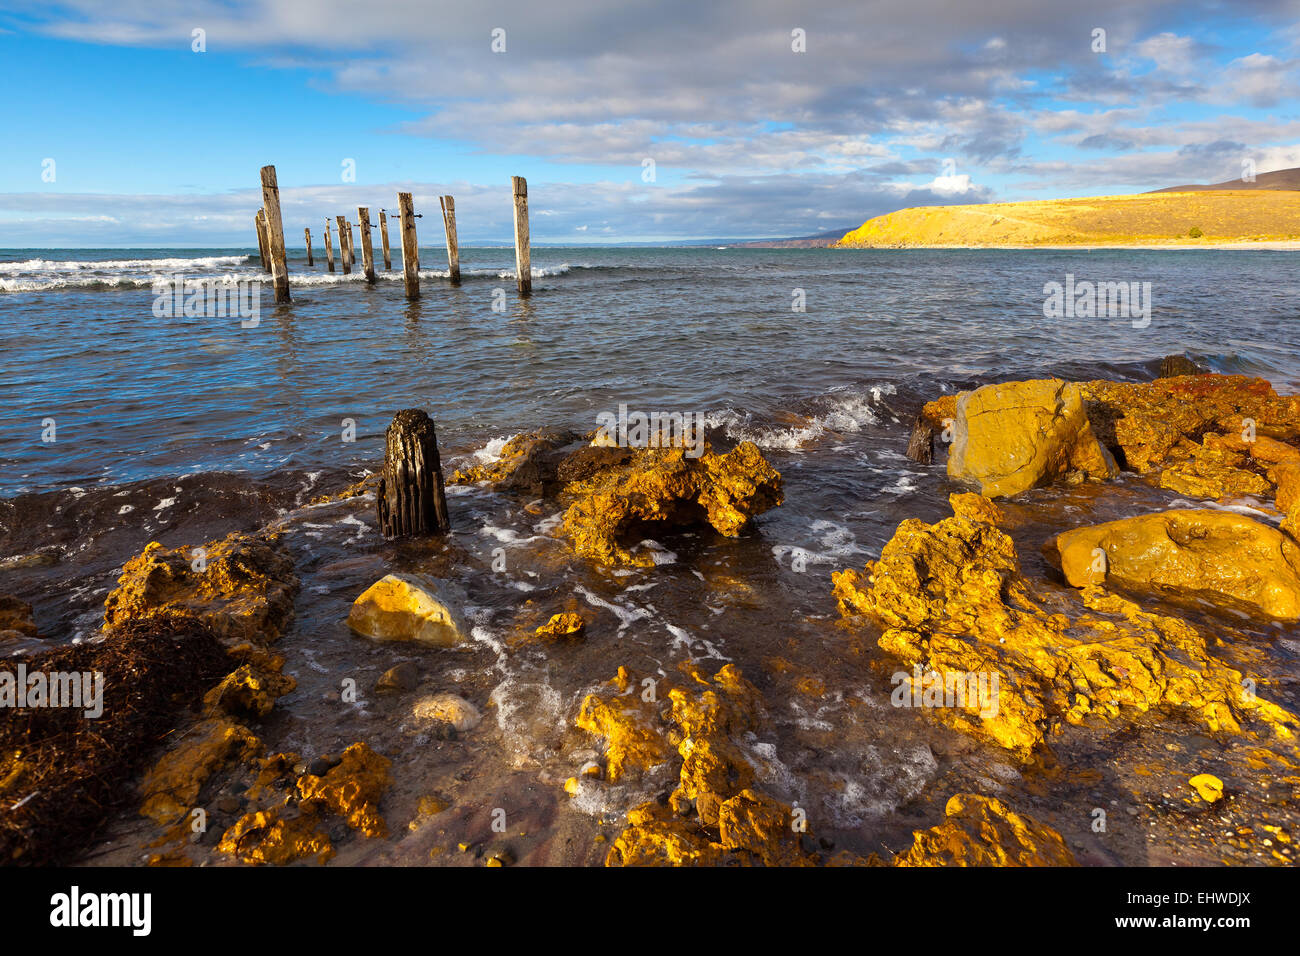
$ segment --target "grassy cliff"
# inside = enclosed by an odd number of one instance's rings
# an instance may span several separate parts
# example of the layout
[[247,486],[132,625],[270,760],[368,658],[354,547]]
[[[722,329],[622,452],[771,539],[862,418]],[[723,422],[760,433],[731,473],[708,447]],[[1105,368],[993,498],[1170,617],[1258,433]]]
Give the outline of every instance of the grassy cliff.
[[835,246],[842,248],[924,246],[997,246],[1170,244],[1204,245],[1228,242],[1300,240],[1300,190],[1221,189],[1193,192],[1166,192],[1055,200],[909,208],[872,219],[846,234]]

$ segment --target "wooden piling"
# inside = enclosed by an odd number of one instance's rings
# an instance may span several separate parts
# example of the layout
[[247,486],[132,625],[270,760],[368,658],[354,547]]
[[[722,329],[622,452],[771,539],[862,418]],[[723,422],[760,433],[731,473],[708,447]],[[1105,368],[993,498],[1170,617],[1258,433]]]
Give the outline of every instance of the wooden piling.
[[346,221],[347,231],[347,239],[349,266],[355,266],[356,260],[355,238],[353,225],[350,221]]
[[351,273],[351,267],[348,255],[347,242],[347,230],[345,217],[341,215],[337,215],[336,220],[339,242],[340,263],[342,268],[342,272],[346,275]]
[[512,177],[514,205],[514,224],[516,255],[517,289],[520,296],[529,296],[531,292],[531,276],[527,186],[525,177]]
[[325,224],[324,233],[324,240],[328,269],[332,274],[335,270],[332,246],[331,241],[330,224],[327,217]]
[[269,272],[270,268],[266,237],[264,210],[260,209],[255,217],[255,228],[257,235],[261,269]]
[[277,304],[287,303],[291,301],[288,278],[287,259],[276,172],[274,165],[268,165],[261,168],[261,178],[268,243],[268,251],[271,261],[272,278],[275,291],[275,300]]
[[386,210],[381,209],[379,219],[381,241],[385,272],[391,271],[391,263],[390,246],[387,223]]
[[397,413],[386,431],[385,459],[377,495],[378,522],[381,533],[388,537],[446,534],[451,531],[434,422],[423,410],[407,408]]
[[420,298],[419,282],[418,243],[414,218],[412,194],[408,192],[398,192],[405,292],[408,299],[416,299]]
[[934,445],[934,429],[931,423],[922,414],[918,414],[914,421],[907,448],[905,453],[907,458],[922,464],[929,464],[933,461]]
[[370,220],[368,207],[359,206],[357,210],[358,214],[358,228],[360,232],[363,256],[363,269],[367,282],[373,285],[376,281],[376,275],[374,267],[374,263]]
[[444,219],[449,267],[449,277],[452,285],[459,285],[461,280],[458,250],[458,242],[456,226],[454,200],[453,196],[442,196],[440,200]]
[[304,232],[306,245],[306,250],[307,266],[310,267],[314,266],[310,228],[304,228]]

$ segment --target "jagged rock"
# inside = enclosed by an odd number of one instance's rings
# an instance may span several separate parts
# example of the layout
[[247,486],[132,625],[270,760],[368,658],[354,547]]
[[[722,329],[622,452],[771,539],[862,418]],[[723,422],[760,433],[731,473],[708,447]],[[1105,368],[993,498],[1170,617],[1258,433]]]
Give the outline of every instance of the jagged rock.
[[1080,724],[1091,717],[1109,719],[1162,706],[1182,707],[1212,731],[1246,734],[1241,722],[1251,717],[1278,739],[1292,741],[1298,719],[1287,710],[1242,690],[1245,676],[1210,653],[1214,638],[1181,619],[1143,612],[1138,606],[1098,587],[1087,587],[1074,599],[1067,593],[1045,590],[1023,579],[1013,540],[998,527],[998,510],[976,495],[952,495],[953,517],[928,525],[914,518],[903,521],[876,561],[859,571],[833,573],[834,591],[842,615],[867,614],[884,627],[878,643],[888,653],[954,684],[975,673],[997,679],[994,713],[969,700],[933,710],[937,717],[964,731],[984,735],[1028,761],[1060,721]]
[[468,640],[468,629],[459,609],[465,599],[458,589],[448,583],[419,575],[390,573],[362,593],[353,604],[347,622],[351,629],[362,636],[380,640],[411,641],[445,647]]
[[557,492],[561,482],[556,472],[565,456],[565,449],[581,439],[577,432],[545,428],[531,433],[517,435],[504,445],[499,459],[493,462],[458,470],[451,479],[450,484],[490,483],[499,490],[519,492],[536,496],[550,496]]
[[927,830],[914,832],[914,842],[911,848],[895,857],[892,864],[902,867],[937,866],[1075,866],[1076,861],[1058,832],[1027,817],[1013,812],[999,799],[971,794],[957,794],[950,798],[945,809],[945,822]]
[[176,745],[163,756],[141,782],[140,789],[143,799],[141,814],[165,825],[175,822],[195,807],[201,790],[213,773],[233,762],[249,759],[262,751],[261,741],[246,727],[222,718],[211,718],[196,724]]
[[819,862],[818,858],[804,849],[801,843],[801,832],[795,829],[795,819],[791,807],[762,792],[746,789],[721,804],[718,815],[718,824],[721,844],[724,848],[748,856],[763,866],[813,866]]
[[577,727],[606,740],[607,776],[611,782],[617,782],[629,768],[643,771],[668,761],[673,751],[659,717],[659,704],[645,698],[631,682],[625,668],[620,667],[618,676],[600,691],[588,695],[583,701],[576,722]]
[[693,823],[676,815],[666,807],[653,803],[645,803],[627,812],[627,826],[612,844],[605,861],[605,866],[717,866],[726,860],[726,851],[720,844],[711,840]]
[[[1075,587],[1111,583],[1133,591],[1155,593],[1183,599],[1207,599],[1216,604],[1243,608],[1282,620],[1300,620],[1300,544],[1270,526],[1233,512],[1198,509],[1178,509],[1117,520],[1064,532],[1055,539],[1064,575]],[[1104,553],[1104,558],[1094,553],[1098,548]]]
[[292,560],[275,535],[259,536],[235,533],[218,542],[210,542],[199,549],[183,547],[169,548],[152,541],[141,554],[126,563],[117,587],[105,600],[104,626],[110,630],[127,622],[153,619],[203,622],[218,636],[232,643],[255,641],[262,643],[273,641],[283,633],[292,617],[293,603],[299,584]]
[[313,814],[305,813],[293,818],[285,819],[283,807],[247,813],[226,831],[217,847],[218,851],[235,857],[244,863],[252,865],[283,865],[314,856],[318,864],[323,864],[335,854],[328,834],[322,827],[319,818]]
[[237,717],[264,717],[272,710],[277,699],[293,691],[297,687],[294,678],[282,673],[284,658],[255,650],[250,644],[239,649],[250,659],[228,675],[205,695],[204,704],[209,715],[227,714]]
[[958,396],[953,439],[947,465],[949,477],[976,483],[981,493],[989,497],[1010,496],[1076,473],[1103,480],[1119,473],[1114,461],[1093,435],[1078,386],[1055,379],[989,385]]
[[565,612],[552,616],[547,623],[537,628],[535,633],[538,638],[548,641],[565,640],[580,640],[585,634],[585,623],[581,616],[574,612]]
[[[743,442],[725,455],[706,450],[700,457],[690,457],[684,449],[637,449],[621,467],[599,471],[586,480],[571,482],[565,489],[565,496],[573,501],[565,513],[563,528],[578,553],[604,563],[650,566],[654,559],[648,555],[633,556],[625,546],[630,538],[641,538],[653,527],[673,528],[707,524],[725,536],[738,536],[755,516],[783,502],[781,478],[752,443]],[[595,449],[599,451],[628,451],[624,449]]]
[[389,770],[392,760],[374,752],[365,742],[357,742],[345,749],[339,763],[322,776],[304,774],[297,783],[303,810],[309,813],[328,811],[341,815],[352,828],[360,831],[369,837],[387,836],[387,825],[378,810],[378,802],[390,784]]

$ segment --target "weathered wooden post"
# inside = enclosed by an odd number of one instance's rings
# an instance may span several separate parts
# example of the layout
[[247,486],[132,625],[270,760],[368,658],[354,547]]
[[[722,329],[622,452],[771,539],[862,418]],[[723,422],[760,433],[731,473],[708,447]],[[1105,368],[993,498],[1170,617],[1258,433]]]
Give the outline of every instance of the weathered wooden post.
[[347,275],[351,273],[351,267],[348,255],[347,230],[345,219],[343,215],[337,215],[336,219],[339,242],[340,261],[343,274]]
[[305,227],[304,231],[306,246],[306,250],[307,266],[310,267],[314,266],[314,263],[312,251],[312,243],[310,229]]
[[914,422],[905,454],[907,458],[922,464],[929,464],[933,461],[934,445],[934,428],[928,419],[922,414],[918,414]]
[[255,217],[255,228],[257,235],[261,268],[265,271],[270,271],[270,267],[268,253],[266,235],[264,210],[260,209]]
[[381,533],[387,537],[445,534],[451,531],[434,421],[423,411],[415,408],[397,412],[386,432],[385,460],[377,495],[378,520]]
[[459,285],[461,280],[459,262],[454,200],[452,196],[440,197],[445,227],[450,280],[453,285]]
[[274,165],[268,165],[261,168],[261,179],[268,238],[268,250],[270,257],[276,304],[287,303],[291,301],[288,278],[287,259],[276,172]]
[[416,299],[420,297],[418,268],[418,247],[413,208],[412,194],[408,192],[398,192],[405,292],[408,299]]
[[355,238],[353,224],[349,221],[346,222],[347,230],[347,239],[349,266],[355,266],[356,262],[356,257]]
[[524,177],[512,177],[514,205],[514,223],[517,277],[517,291],[522,296],[529,296],[531,292],[531,277],[529,227],[527,193],[527,185]]
[[327,216],[324,231],[324,241],[328,267],[328,271],[333,273],[335,270],[331,238],[330,223]]
[[385,272],[391,271],[391,261],[389,237],[387,223],[386,210],[381,209],[379,220],[384,267]]
[[373,284],[377,281],[374,266],[371,227],[368,207],[357,207],[358,215],[358,227],[360,231],[363,256],[363,268],[367,283]]

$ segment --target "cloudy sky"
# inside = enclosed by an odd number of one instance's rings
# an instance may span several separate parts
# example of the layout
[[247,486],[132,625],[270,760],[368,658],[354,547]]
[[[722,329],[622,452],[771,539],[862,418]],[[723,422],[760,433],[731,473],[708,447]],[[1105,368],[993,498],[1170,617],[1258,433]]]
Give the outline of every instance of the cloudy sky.
[[417,207],[437,220],[437,195],[456,196],[462,243],[510,238],[510,175],[528,177],[534,241],[561,243],[795,236],[842,228],[908,205],[1106,194],[1236,178],[1248,159],[1261,172],[1300,164],[1300,0],[1089,0],[818,0],[813,4],[763,0],[553,0],[547,3],[422,0],[281,0],[172,3],[165,0],[0,0],[0,62],[6,90],[0,172],[0,218],[7,246],[248,245],[261,164],[277,165],[289,238],[359,204],[393,207],[398,188],[414,191]]

